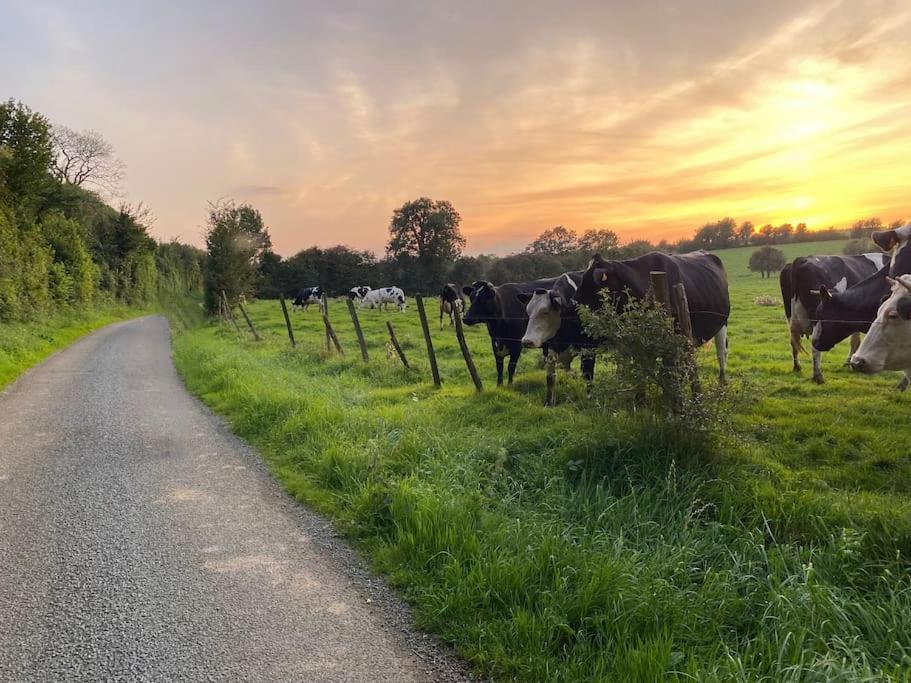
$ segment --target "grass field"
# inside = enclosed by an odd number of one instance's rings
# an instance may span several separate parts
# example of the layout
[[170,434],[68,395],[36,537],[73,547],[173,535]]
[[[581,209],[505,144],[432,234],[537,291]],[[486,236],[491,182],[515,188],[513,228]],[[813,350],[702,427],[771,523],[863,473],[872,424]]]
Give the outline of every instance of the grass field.
[[[347,355],[326,354],[321,322],[315,310],[293,316],[299,347],[290,350],[278,302],[260,301],[249,307],[265,341],[240,340],[230,328],[209,325],[174,339],[175,360],[189,387],[230,421],[234,430],[262,450],[276,476],[297,498],[331,515],[415,606],[420,625],[453,644],[481,673],[505,680],[662,680],[750,681],[909,680],[911,669],[911,438],[905,427],[911,396],[893,392],[898,376],[860,376],[843,367],[845,344],[824,358],[825,386],[793,374],[783,309],[753,304],[762,293],[779,297],[777,279],[764,280],[746,270],[750,248],[718,252],[728,269],[733,306],[730,330],[731,424],[711,439],[637,414],[592,408],[579,377],[560,375],[557,408],[543,409],[544,375],[536,352],[523,355],[514,388],[497,389],[486,329],[466,330],[486,389],[478,396],[473,392],[451,329],[437,329],[435,301],[428,301],[444,388],[433,390],[414,303],[404,312],[360,312],[372,360],[363,364],[343,301],[332,302],[331,315]],[[387,346],[386,320],[391,320],[414,369],[404,370]],[[811,253],[840,253],[841,242],[785,246],[788,257]],[[707,389],[715,387],[715,355],[709,347],[699,358]]]

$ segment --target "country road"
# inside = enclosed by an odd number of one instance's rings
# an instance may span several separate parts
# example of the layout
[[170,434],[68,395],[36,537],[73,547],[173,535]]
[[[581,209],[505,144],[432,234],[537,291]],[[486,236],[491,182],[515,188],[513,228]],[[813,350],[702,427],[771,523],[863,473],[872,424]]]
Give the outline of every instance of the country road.
[[184,389],[170,359],[168,323],[161,317],[148,317],[106,327],[34,368],[0,396],[0,681],[101,680],[227,680],[386,681],[462,680],[464,672],[448,655],[410,627],[408,612],[381,582],[370,576],[356,556],[335,536],[326,521],[295,504],[270,477],[256,455]]

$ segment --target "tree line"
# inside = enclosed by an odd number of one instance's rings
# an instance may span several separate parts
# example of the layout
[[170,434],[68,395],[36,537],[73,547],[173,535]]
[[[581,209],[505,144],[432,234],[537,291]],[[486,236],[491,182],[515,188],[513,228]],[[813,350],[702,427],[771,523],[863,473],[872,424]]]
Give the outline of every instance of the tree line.
[[[614,231],[604,228],[590,229],[580,233],[563,226],[556,226],[542,232],[520,252],[504,256],[485,254],[474,256],[463,255],[465,240],[460,231],[461,217],[449,202],[420,198],[402,205],[391,217],[385,254],[379,259],[373,252],[340,245],[327,248],[309,247],[288,258],[278,257],[266,243],[255,257],[255,286],[250,289],[262,298],[276,298],[280,293],[290,297],[299,287],[320,284],[331,297],[344,294],[350,287],[363,284],[374,287],[396,284],[413,293],[435,293],[446,282],[468,283],[483,279],[495,282],[526,281],[567,271],[584,269],[592,255],[599,252],[607,259],[631,258],[653,251],[685,253],[699,249],[714,250],[754,245],[766,247],[788,243],[853,238],[847,249],[871,251],[869,233],[884,226],[879,218],[862,219],[846,229],[832,227],[810,231],[806,224],[763,225],[757,229],[750,221],[739,222],[729,217],[701,226],[689,237],[674,242],[639,239],[623,243]],[[764,256],[755,269],[766,274],[779,270],[776,256],[769,250],[763,250]]]
[[39,319],[62,306],[81,307],[112,301],[144,305],[163,292],[184,295],[201,289],[205,253],[200,250],[177,242],[158,244],[148,233],[153,217],[146,207],[121,203],[114,209],[104,198],[117,196],[124,174],[124,164],[114,156],[114,149],[95,131],[80,132],[50,123],[47,117],[12,99],[0,103],[0,321]]

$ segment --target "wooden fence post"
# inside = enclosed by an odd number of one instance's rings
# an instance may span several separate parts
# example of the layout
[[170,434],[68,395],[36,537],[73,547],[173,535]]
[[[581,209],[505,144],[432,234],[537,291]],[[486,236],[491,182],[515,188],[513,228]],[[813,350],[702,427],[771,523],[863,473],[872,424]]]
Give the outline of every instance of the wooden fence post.
[[323,317],[326,328],[326,336],[325,340],[326,344],[326,352],[330,351],[330,347],[331,339],[329,330],[331,326],[328,321],[329,312],[327,298],[324,291],[321,296],[321,313]]
[[418,310],[427,349],[434,385],[438,387],[442,386],[435,354],[431,338],[422,296],[418,294],[414,296]]
[[548,350],[545,360],[546,376],[546,382],[545,407],[553,407],[556,403],[555,389],[556,379],[555,375],[556,357],[556,353],[552,350]]
[[464,333],[462,321],[459,315],[454,317],[456,333],[459,345],[470,375],[477,392],[482,392],[482,383],[472,358],[464,337]]
[[667,273],[662,271],[650,271],[650,279],[655,300],[663,306],[669,314],[671,311],[669,296],[669,290],[668,286]]
[[228,302],[226,294],[224,290],[221,290],[221,295],[225,310],[227,318],[232,322],[235,328],[238,335],[243,336],[238,323]]
[[360,347],[362,358],[365,363],[369,361],[368,351],[362,330],[355,307],[351,299],[347,299],[346,302],[354,327],[356,334],[358,343]]
[[287,308],[286,302],[283,294],[280,294],[280,302],[288,333],[288,334],[292,348],[296,348],[296,342],[293,333],[291,322]]
[[391,322],[387,320],[386,324],[390,335],[391,341],[395,350],[403,364],[406,368],[410,368],[409,364],[401,347],[395,335]]
[[340,355],[344,355],[344,353],[334,330],[332,327],[327,315],[323,313],[322,317],[326,330],[327,340],[331,339],[331,341]]
[[261,341],[261,337],[255,328],[242,302],[238,302],[238,306],[240,309],[246,322],[256,341]]
[[673,286],[672,295],[672,301],[678,321],[680,331],[685,340],[690,358],[692,374],[691,378],[691,383],[692,391],[696,394],[701,393],[701,387],[696,366],[696,351],[693,338],[691,321],[685,287],[681,282]]

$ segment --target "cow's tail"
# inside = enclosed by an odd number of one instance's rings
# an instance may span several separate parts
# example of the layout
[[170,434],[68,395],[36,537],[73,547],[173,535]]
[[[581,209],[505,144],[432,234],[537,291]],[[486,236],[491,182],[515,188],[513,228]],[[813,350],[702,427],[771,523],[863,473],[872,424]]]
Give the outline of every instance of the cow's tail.
[[787,264],[780,273],[779,281],[783,304],[787,319],[790,320],[792,313],[792,300],[794,291],[791,278],[792,276],[793,264]]

